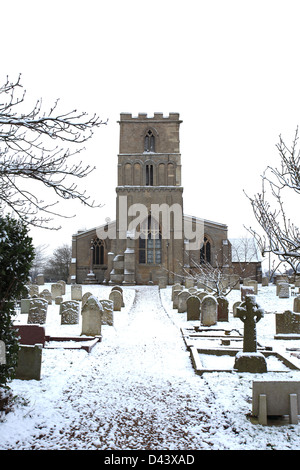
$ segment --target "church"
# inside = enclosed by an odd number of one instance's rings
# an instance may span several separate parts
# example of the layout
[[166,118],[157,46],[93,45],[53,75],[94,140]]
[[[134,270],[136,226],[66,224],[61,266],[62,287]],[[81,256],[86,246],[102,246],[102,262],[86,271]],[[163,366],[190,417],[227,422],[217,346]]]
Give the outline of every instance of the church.
[[167,116],[157,113],[150,117],[143,113],[134,116],[128,113],[121,113],[119,122],[120,130],[119,149],[117,169],[118,173],[118,181],[116,189],[116,218],[105,225],[76,233],[72,238],[72,261],[70,269],[70,282],[75,283],[105,283],[123,285],[135,285],[158,284],[160,277],[168,284],[179,282],[189,273],[194,273],[202,263],[208,263],[228,273],[232,273],[232,257],[227,225],[202,219],[198,215],[192,216],[184,214],[183,191],[181,180],[180,128],[182,122],[178,113],[171,113]]

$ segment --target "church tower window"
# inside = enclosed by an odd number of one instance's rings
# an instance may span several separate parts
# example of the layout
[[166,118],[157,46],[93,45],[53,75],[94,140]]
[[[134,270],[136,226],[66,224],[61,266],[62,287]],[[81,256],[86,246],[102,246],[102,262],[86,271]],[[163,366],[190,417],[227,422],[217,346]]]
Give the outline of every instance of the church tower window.
[[155,138],[152,131],[150,129],[146,134],[144,140],[144,151],[147,152],[155,152]]
[[204,237],[204,240],[202,248],[200,250],[200,263],[211,263],[211,245],[207,237]]
[[162,260],[161,253],[161,235],[158,222],[150,216],[144,222],[141,226],[141,232],[139,240],[139,264],[161,264]]
[[146,186],[153,186],[153,165],[151,164],[147,164],[146,167]]

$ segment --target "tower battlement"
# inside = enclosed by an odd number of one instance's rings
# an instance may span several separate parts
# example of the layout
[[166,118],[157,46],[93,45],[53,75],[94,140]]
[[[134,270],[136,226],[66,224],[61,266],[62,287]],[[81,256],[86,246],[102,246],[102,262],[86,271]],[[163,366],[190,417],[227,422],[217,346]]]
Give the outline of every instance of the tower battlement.
[[125,121],[137,121],[141,122],[146,121],[153,121],[151,122],[158,121],[164,121],[164,120],[168,121],[172,120],[173,121],[179,121],[179,113],[169,113],[169,115],[168,116],[164,116],[164,114],[160,112],[155,112],[154,115],[150,116],[149,117],[147,113],[138,113],[138,115],[133,117],[132,113],[121,113],[120,116],[120,121],[124,122]]

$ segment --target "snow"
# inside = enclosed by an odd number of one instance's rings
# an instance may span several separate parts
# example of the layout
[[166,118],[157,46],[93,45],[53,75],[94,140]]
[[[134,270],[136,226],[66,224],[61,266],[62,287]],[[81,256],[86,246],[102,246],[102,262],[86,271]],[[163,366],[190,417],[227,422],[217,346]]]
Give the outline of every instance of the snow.
[[[298,449],[300,445],[299,425],[290,424],[263,426],[250,419],[252,407],[252,380],[300,380],[300,371],[294,370],[262,374],[214,372],[205,373],[201,376],[195,374],[190,357],[183,340],[180,328],[190,328],[198,322],[186,322],[186,314],[172,310],[171,287],[159,290],[156,286],[127,286],[123,288],[125,307],[119,312],[114,312],[114,326],[102,325],[102,342],[96,344],[90,353],[79,349],[63,349],[59,343],[55,349],[43,348],[42,377],[40,381],[13,380],[10,385],[16,399],[13,410],[5,415],[0,415],[0,450],[67,450],[237,450]],[[285,349],[300,348],[299,340],[275,340],[275,311],[292,310],[294,297],[278,299],[275,286],[259,287],[257,301],[265,310],[265,315],[257,324],[258,342],[279,352],[290,353]],[[79,335],[81,331],[81,325],[60,325],[59,306],[54,304],[48,307],[46,333],[55,336]],[[108,298],[111,288],[107,286],[91,285],[83,287],[83,293],[88,291],[100,299]],[[231,313],[229,322],[219,324],[223,329],[235,328],[243,332],[243,323]],[[240,291],[232,291],[229,295],[231,309],[234,302],[240,299]],[[19,314],[15,323],[27,323],[27,315]],[[64,300],[70,300],[70,286],[68,286]],[[233,361],[234,357],[224,356],[219,361]],[[209,360],[216,360],[216,356],[211,356]]]

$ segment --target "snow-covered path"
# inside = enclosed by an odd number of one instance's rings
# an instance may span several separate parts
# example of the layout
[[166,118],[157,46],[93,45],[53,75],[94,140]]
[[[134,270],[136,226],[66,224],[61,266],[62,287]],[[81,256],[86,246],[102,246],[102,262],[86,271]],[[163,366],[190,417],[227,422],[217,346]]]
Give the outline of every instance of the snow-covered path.
[[[257,379],[257,374],[206,373],[201,378],[195,374],[175,317],[182,317],[172,311],[169,298],[172,290],[159,291],[156,286],[141,286],[130,292],[132,304],[125,312],[116,312],[115,327],[103,326],[103,341],[96,345],[90,354],[81,350],[43,349],[42,381],[12,381],[12,390],[18,397],[15,409],[0,421],[0,449],[70,450],[203,450],[230,450],[298,449],[300,445],[299,425],[267,427],[253,424],[247,417],[251,409],[252,380]],[[281,377],[299,380],[299,372],[292,371]],[[271,319],[271,314],[265,320]]]
[[[66,373],[59,395],[53,397],[53,412],[57,419],[47,420],[49,402],[46,407],[44,416],[36,417],[35,422],[39,422],[38,429],[27,429],[26,441],[16,438],[16,443],[12,443],[5,448],[32,449],[152,449],[193,449],[198,448],[188,430],[206,420],[206,414],[199,407],[199,398],[204,396],[203,382],[194,373],[179,330],[172,322],[162,305],[157,287],[142,287],[137,289],[135,300],[129,314],[128,324],[112,334],[96,347],[90,355],[85,355],[82,361]],[[46,353],[49,357],[53,351],[47,350]],[[29,413],[35,413],[34,407]]]

